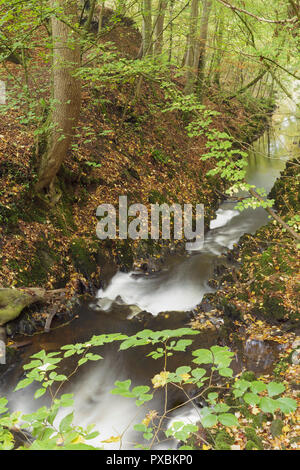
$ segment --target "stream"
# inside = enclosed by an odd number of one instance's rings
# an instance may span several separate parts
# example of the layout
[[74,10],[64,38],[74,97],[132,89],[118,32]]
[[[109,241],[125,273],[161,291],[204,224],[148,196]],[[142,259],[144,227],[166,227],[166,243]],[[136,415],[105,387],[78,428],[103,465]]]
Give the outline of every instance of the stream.
[[[118,272],[111,280],[107,288],[98,292],[97,297],[91,304],[78,306],[78,318],[68,326],[55,329],[50,332],[33,336],[31,344],[19,352],[17,363],[10,367],[0,379],[0,396],[8,395],[10,408],[27,413],[47,403],[44,397],[35,402],[32,398],[34,387],[12,393],[13,389],[22,376],[22,365],[28,361],[29,356],[40,350],[57,351],[61,345],[86,341],[94,335],[118,332],[131,335],[144,328],[157,329],[186,327],[189,312],[199,304],[205,294],[214,291],[208,284],[219,256],[234,246],[245,232],[253,234],[270,220],[264,209],[237,211],[234,203],[225,201],[219,208],[206,236],[202,251],[171,256],[159,273],[148,275]],[[131,428],[145,417],[145,410],[135,407],[134,400],[110,394],[116,380],[132,379],[133,385],[147,385],[155,374],[162,370],[162,363],[147,357],[149,350],[145,347],[118,352],[118,345],[111,344],[102,347],[100,353],[105,360],[87,364],[81,368],[70,384],[63,389],[64,393],[71,392],[75,394],[75,422],[83,426],[94,422],[100,433],[100,442],[123,433],[122,449],[131,449],[140,437]],[[298,109],[292,101],[281,98],[280,103],[274,113],[270,127],[259,140],[254,143],[249,154],[247,182],[270,191],[288,159],[300,153],[300,127]],[[254,362],[260,362],[261,374],[275,359],[273,352],[263,345],[254,343],[246,345],[243,352],[249,357],[255,356]],[[192,406],[186,406],[173,414],[170,418],[194,422],[199,421],[199,411]],[[199,347],[209,347],[217,342],[217,333],[210,331],[195,337],[195,344]],[[187,363],[188,353],[181,353],[177,358],[170,357],[169,370]],[[173,407],[185,398],[175,391],[169,394],[168,403]],[[149,409],[162,410],[163,397],[157,392]],[[167,441],[155,448],[175,449],[178,442]],[[71,357],[63,367],[62,373],[66,373],[75,367]],[[293,93],[295,102],[300,101],[300,89],[294,89]],[[120,448],[120,443],[104,444],[107,449]],[[142,311],[150,312],[140,318],[137,314]],[[240,360],[236,359],[237,368]]]

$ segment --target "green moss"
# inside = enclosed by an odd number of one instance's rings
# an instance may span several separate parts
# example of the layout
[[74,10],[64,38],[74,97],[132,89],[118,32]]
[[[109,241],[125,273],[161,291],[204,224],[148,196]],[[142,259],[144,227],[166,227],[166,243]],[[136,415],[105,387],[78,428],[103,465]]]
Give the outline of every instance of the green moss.
[[19,271],[18,278],[18,284],[28,286],[40,286],[44,284],[47,280],[52,267],[58,259],[57,254],[51,249],[46,241],[40,241],[35,245],[36,249],[34,254],[30,262],[30,269],[26,270]]
[[246,371],[242,373],[241,378],[241,379],[246,380],[250,382],[254,381],[256,380],[256,376],[255,376],[254,372],[250,371]]
[[281,299],[275,296],[271,296],[270,293],[264,295],[263,304],[264,313],[269,317],[274,319],[279,320],[283,319],[286,313],[286,311]]
[[87,279],[91,278],[92,273],[96,272],[97,266],[95,259],[94,253],[91,253],[86,241],[82,238],[77,238],[71,243],[70,250],[70,256],[75,267],[77,271],[83,275]]
[[131,245],[129,240],[123,240],[117,242],[117,247],[116,245],[117,253],[117,261],[123,271],[130,271],[132,268],[134,261],[134,256]]
[[156,190],[151,190],[149,194],[149,202],[152,204],[157,204],[155,203],[161,204],[166,203],[168,202],[166,198],[163,194]]
[[231,447],[234,443],[234,438],[228,434],[225,430],[219,431],[215,438],[215,449],[218,450],[231,450]]
[[245,433],[248,443],[247,441],[246,448],[248,450],[251,450],[252,448],[256,448],[260,450],[263,450],[263,444],[261,438],[258,436],[253,428],[252,428],[249,427],[245,429]]

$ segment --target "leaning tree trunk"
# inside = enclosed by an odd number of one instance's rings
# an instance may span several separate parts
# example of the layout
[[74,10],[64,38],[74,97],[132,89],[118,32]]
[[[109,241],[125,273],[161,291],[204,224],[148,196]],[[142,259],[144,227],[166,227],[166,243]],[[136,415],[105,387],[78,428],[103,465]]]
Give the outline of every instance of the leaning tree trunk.
[[53,15],[51,20],[53,39],[53,90],[52,95],[54,103],[51,116],[51,130],[48,136],[46,150],[42,156],[38,173],[38,180],[36,184],[36,191],[40,191],[45,188],[51,187],[60,168],[67,155],[74,132],[79,116],[81,104],[81,89],[80,80],[73,76],[80,64],[80,47],[77,35],[68,24],[72,25],[77,19],[77,0],[51,0],[53,8],[58,6],[62,8],[64,19],[62,21]]
[[212,6],[212,0],[203,0],[203,8],[201,20],[199,40],[199,44],[197,66],[198,71],[197,72],[197,85],[196,83],[197,94],[201,102],[203,93],[204,79],[204,74],[206,58],[206,50],[208,35],[208,27],[210,14]]
[[168,0],[160,0],[159,2],[157,18],[156,17],[155,32],[155,36],[154,53],[156,56],[162,54],[163,42],[164,22],[165,18],[165,14],[168,3]]

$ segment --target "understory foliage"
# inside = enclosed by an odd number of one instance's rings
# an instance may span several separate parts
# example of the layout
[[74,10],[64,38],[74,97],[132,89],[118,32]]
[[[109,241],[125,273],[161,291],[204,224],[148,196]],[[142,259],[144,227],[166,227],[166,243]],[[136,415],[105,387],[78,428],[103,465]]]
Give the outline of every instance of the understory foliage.
[[[151,449],[164,437],[166,448],[172,439],[178,441],[180,450],[207,449],[231,449],[232,437],[227,432],[231,429],[241,428],[247,437],[246,449],[261,449],[264,445],[256,433],[264,421],[272,421],[274,435],[280,435],[283,425],[283,416],[295,412],[297,406],[296,401],[284,395],[285,387],[282,383],[274,381],[265,382],[248,373],[235,378],[231,366],[235,354],[226,347],[213,346],[209,349],[193,349],[193,336],[199,334],[195,329],[183,328],[174,330],[165,330],[159,331],[143,330],[132,336],[120,334],[105,334],[94,336],[88,342],[63,346],[59,352],[40,352],[31,356],[31,362],[24,366],[25,378],[19,382],[15,390],[23,389],[34,383],[39,384],[33,396],[37,400],[48,392],[51,403],[30,414],[8,411],[6,398],[0,398],[0,449],[9,450],[15,447],[14,436],[16,432],[23,435],[24,444],[18,449],[45,450],[72,450],[103,449],[105,443],[119,442],[121,447],[125,432],[104,441],[98,440],[99,432],[95,430],[93,424],[83,428],[74,424],[73,394],[61,394],[63,385],[87,362],[102,360],[101,356],[92,352],[92,348],[115,342],[120,342],[119,351],[147,345],[153,346],[153,350],[147,355],[154,360],[162,362],[162,370],[151,378],[151,386],[143,384],[132,386],[132,380],[116,381],[112,393],[135,401],[136,407],[144,407],[144,419],[133,428],[140,433],[140,439],[136,444],[136,448]],[[169,421],[171,412],[184,406],[192,403],[199,415],[197,422],[188,424],[182,421]],[[169,371],[168,357],[186,352],[188,347],[193,356],[190,363]],[[167,401],[168,390],[172,387],[181,390],[185,398],[180,405],[168,410]],[[78,356],[77,365],[68,376],[59,372],[65,358]],[[157,391],[163,391],[165,398],[164,409],[162,413],[152,409],[151,403]],[[57,420],[58,412],[65,408],[70,409],[62,420]],[[203,407],[196,407],[200,400]]]

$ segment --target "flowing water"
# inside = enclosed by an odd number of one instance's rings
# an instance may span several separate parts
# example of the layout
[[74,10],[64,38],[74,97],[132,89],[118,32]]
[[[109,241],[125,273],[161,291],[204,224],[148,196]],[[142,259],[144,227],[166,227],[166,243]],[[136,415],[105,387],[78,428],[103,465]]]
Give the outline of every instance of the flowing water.
[[[21,364],[28,362],[28,357],[41,349],[56,351],[61,345],[88,340],[94,334],[121,332],[125,334],[133,334],[146,327],[152,329],[176,328],[186,325],[188,312],[200,303],[205,293],[213,291],[208,284],[218,257],[237,242],[244,233],[255,233],[257,229],[268,222],[268,214],[262,209],[246,210],[241,213],[234,208],[235,204],[230,202],[224,202],[220,207],[205,238],[204,248],[200,251],[174,257],[164,266],[161,272],[148,276],[136,275],[136,273],[117,273],[105,290],[100,290],[94,304],[79,307],[79,318],[73,321],[71,325],[32,337],[32,344],[23,350],[19,355],[18,363],[6,371],[0,382],[0,395],[9,395],[11,408],[28,412],[32,410],[32,388],[14,393],[10,393],[22,375]],[[122,433],[144,417],[143,411],[136,408],[132,400],[109,394],[115,381],[131,378],[134,384],[145,385],[162,367],[161,363],[147,358],[147,347],[120,352],[115,345],[108,345],[101,349],[100,353],[105,359],[96,363],[86,365],[70,384],[71,390],[75,395],[76,421],[82,425],[95,422],[101,434],[100,439],[104,440]],[[291,100],[282,100],[274,115],[271,127],[253,146],[249,153],[248,182],[264,188],[269,191],[289,158],[300,154],[300,133],[299,112]],[[262,367],[273,361],[272,352],[265,348],[263,344],[253,344],[247,343],[244,351],[255,362],[262,361]],[[189,422],[199,419],[198,411],[191,407],[185,407],[180,413],[180,419]],[[210,347],[216,340],[214,333],[207,333],[196,338],[200,347]],[[133,432],[128,431],[124,435],[122,446],[126,449],[132,448],[136,438]],[[158,393],[150,408],[159,410],[162,406],[162,398]],[[171,407],[184,398],[173,392],[169,397]],[[142,321],[134,317],[140,310],[152,313]],[[72,370],[73,362],[70,358],[62,373]],[[188,362],[185,353],[173,366],[178,367],[181,361]],[[299,101],[299,89],[294,89],[295,102]],[[105,444],[106,448],[118,448],[119,444]],[[161,447],[170,448],[177,444],[169,442]],[[157,315],[161,312],[171,312],[164,315]],[[43,399],[37,404],[42,407]],[[177,417],[179,410],[173,417]]]

